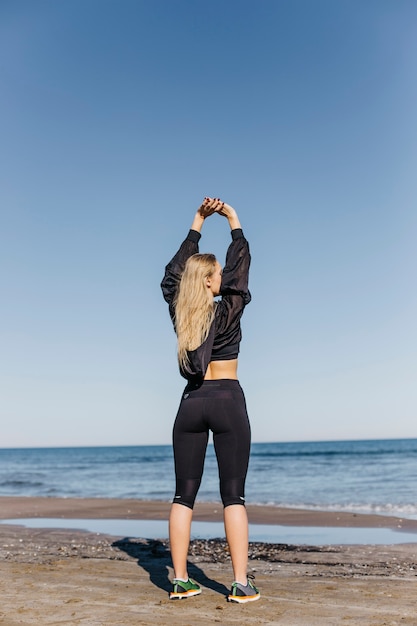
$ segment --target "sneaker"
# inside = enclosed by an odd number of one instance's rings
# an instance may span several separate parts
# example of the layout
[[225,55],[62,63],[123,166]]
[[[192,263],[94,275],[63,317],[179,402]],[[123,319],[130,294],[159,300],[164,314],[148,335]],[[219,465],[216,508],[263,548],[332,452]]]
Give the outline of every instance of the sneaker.
[[232,583],[231,592],[227,600],[231,602],[244,603],[257,600],[261,597],[259,591],[252,582],[249,577],[247,586],[237,582]]
[[200,594],[202,590],[196,582],[189,578],[187,582],[181,580],[173,579],[173,589],[170,593],[170,599],[179,599],[186,598]]

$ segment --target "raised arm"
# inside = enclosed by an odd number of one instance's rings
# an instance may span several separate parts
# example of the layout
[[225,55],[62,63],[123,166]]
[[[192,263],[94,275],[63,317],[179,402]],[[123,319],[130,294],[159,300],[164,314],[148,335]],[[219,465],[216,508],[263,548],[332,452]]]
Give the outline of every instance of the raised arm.
[[248,243],[244,236],[236,210],[222,201],[220,207],[215,210],[228,220],[231,231],[232,241],[228,249],[226,259],[226,263],[223,269],[221,292],[223,296],[227,294],[239,294],[243,297],[246,305],[250,300],[250,296],[248,288],[248,278],[250,262],[251,261]]
[[251,295],[248,287],[249,271],[251,259],[249,245],[243,233],[237,213],[230,205],[223,202],[221,208],[216,212],[227,218],[230,226],[232,241],[227,251],[226,262],[223,269],[220,293],[222,298],[217,307],[216,314],[216,327],[219,332],[226,333],[230,336],[237,332],[240,337],[240,318],[246,305],[251,301]]
[[171,315],[174,315],[173,303],[186,261],[191,256],[199,251],[198,244],[201,234],[201,230],[205,219],[218,210],[222,204],[219,200],[206,197],[194,216],[190,231],[177,252],[165,268],[165,273],[161,283],[162,292],[165,300],[169,303]]
[[226,203],[222,202],[220,208],[216,212],[223,216],[227,218],[230,226],[230,230],[240,229],[241,226],[236,210]]

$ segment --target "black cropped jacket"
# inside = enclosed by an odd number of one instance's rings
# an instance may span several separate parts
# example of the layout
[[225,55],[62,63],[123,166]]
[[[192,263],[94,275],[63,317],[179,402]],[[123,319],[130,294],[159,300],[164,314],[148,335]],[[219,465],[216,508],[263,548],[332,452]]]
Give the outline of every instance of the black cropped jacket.
[[[235,229],[231,231],[232,241],[227,251],[226,262],[222,272],[222,276],[220,293],[221,299],[215,304],[215,316],[208,337],[198,349],[188,352],[189,364],[185,369],[180,369],[181,375],[190,382],[202,383],[209,361],[226,360],[237,358],[242,335],[240,321],[244,309],[251,299],[251,295],[248,288],[248,279],[251,256],[248,242],[244,236],[242,229]],[[175,328],[175,310],[174,301],[179,283],[187,260],[191,256],[199,252],[198,243],[201,237],[200,233],[194,230],[190,230],[186,238],[182,243],[178,251],[165,268],[165,273],[161,286],[164,298],[169,305],[170,316]]]

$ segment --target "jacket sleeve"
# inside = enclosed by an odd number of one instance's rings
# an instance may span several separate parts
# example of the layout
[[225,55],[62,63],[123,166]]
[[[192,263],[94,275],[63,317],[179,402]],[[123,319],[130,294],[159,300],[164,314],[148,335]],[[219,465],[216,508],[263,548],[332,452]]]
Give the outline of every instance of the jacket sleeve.
[[251,295],[248,287],[249,271],[251,259],[248,241],[245,238],[241,229],[235,229],[231,231],[232,237],[232,241],[227,252],[225,265],[223,269],[221,287],[220,293],[222,298],[218,303],[216,313],[216,324],[218,331],[228,334],[235,331],[235,326],[238,325],[245,306],[251,301]]
[[167,265],[165,269],[165,273],[161,283],[161,287],[164,299],[169,304],[171,316],[173,315],[173,303],[182,274],[184,270],[185,264],[188,258],[199,251],[198,245],[201,235],[198,231],[190,230],[186,238],[182,243],[178,251]]

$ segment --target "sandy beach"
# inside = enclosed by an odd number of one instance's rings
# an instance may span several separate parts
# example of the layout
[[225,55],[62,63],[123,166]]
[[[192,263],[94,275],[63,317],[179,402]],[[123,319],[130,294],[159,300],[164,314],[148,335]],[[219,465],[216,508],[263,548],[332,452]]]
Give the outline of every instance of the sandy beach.
[[[254,574],[262,595],[260,601],[243,606],[226,603],[225,597],[231,582],[231,567],[227,547],[222,540],[194,540],[190,546],[189,573],[203,586],[203,593],[197,597],[175,602],[167,600],[172,571],[167,539],[118,537],[88,532],[58,529],[32,529],[16,525],[0,524],[1,583],[0,624],[14,626],[19,624],[120,626],[134,624],[177,625],[214,624],[274,624],[307,626],[347,624],[377,626],[416,625],[417,521],[384,516],[247,506],[250,522],[266,524],[404,529],[416,533],[416,543],[378,546],[369,545],[317,546],[250,543],[249,571]],[[20,518],[57,518],[70,519],[168,519],[169,503],[127,500],[2,497],[0,501],[0,518],[4,520]],[[221,505],[201,503],[196,506],[195,520],[220,521],[222,517]]]

